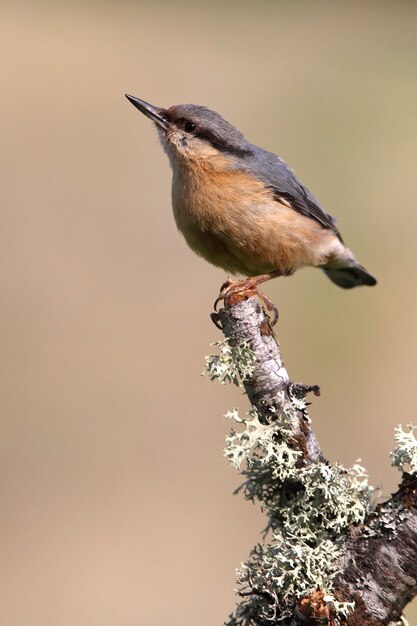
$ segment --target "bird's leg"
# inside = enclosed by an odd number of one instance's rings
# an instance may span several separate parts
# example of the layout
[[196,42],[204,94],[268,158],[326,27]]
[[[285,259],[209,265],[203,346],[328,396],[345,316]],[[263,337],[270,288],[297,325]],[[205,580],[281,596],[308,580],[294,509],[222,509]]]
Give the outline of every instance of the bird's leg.
[[278,270],[270,273],[235,281],[227,280],[222,286],[219,295],[214,304],[215,311],[217,311],[217,306],[220,301],[224,301],[226,306],[230,303],[231,299],[238,296],[243,297],[249,297],[256,294],[264,303],[269,311],[273,311],[273,316],[271,324],[275,325],[278,320],[278,309],[270,299],[262,292],[258,289],[258,285],[278,276],[283,275]]

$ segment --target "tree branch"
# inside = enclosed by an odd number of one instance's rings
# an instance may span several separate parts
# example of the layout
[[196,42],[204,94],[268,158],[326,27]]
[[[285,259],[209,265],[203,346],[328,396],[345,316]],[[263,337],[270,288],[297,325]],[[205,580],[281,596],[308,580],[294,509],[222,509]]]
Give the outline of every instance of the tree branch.
[[[313,391],[316,395],[320,394],[318,385],[313,386],[294,384],[290,380],[281,355],[278,343],[267,317],[257,298],[252,297],[229,308],[225,308],[218,312],[225,336],[231,346],[235,346],[246,343],[255,355],[254,372],[243,381],[244,387],[250,402],[258,411],[265,423],[269,423],[275,414],[285,413],[294,408],[293,398],[305,396],[307,391]],[[318,443],[311,429],[307,411],[296,409],[297,419],[294,424],[293,438],[296,440],[306,462],[324,460]]]
[[[244,462],[245,482],[241,489],[247,499],[258,499],[269,516],[268,528],[272,533],[271,541],[255,547],[239,576],[241,602],[228,622],[229,626],[259,626],[285,624],[306,626],[346,624],[350,626],[386,626],[399,620],[404,607],[417,593],[417,480],[415,475],[404,474],[399,490],[388,502],[372,509],[369,486],[355,467],[348,471],[338,465],[330,465],[323,455],[312,429],[304,397],[309,390],[318,394],[318,387],[292,383],[284,366],[278,343],[261,306],[255,297],[231,303],[218,313],[225,336],[232,347],[247,345],[255,358],[249,375],[244,376],[243,384],[250,402],[255,410],[250,419],[236,419],[247,428],[242,434],[232,432],[226,453],[237,468]],[[322,576],[317,576],[318,566],[324,571]],[[349,604],[354,602],[354,609],[349,611]]]

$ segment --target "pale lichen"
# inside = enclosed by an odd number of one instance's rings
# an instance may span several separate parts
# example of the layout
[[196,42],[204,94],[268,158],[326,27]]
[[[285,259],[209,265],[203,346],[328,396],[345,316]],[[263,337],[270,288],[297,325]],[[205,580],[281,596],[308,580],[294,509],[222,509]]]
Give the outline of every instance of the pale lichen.
[[225,455],[236,469],[242,470],[243,463],[245,470],[261,465],[273,465],[276,479],[282,471],[292,471],[298,458],[302,456],[301,452],[289,447],[286,440],[291,436],[290,424],[284,427],[275,422],[268,424],[263,424],[256,409],[252,407],[247,416],[240,418],[236,409],[232,409],[224,416],[244,426],[244,430],[237,432],[234,428],[226,439]]
[[243,386],[243,382],[251,375],[254,369],[255,356],[253,352],[245,342],[237,346],[231,346],[227,340],[215,342],[211,345],[219,347],[219,354],[213,354],[205,357],[205,368],[202,375],[207,374],[211,381],[217,380],[222,384],[232,383],[237,386]]
[[395,428],[395,440],[397,444],[396,448],[390,453],[392,464],[403,472],[405,471],[411,474],[417,474],[417,440],[415,437],[414,432],[417,427],[412,424],[408,424],[408,431],[403,430],[402,424]]

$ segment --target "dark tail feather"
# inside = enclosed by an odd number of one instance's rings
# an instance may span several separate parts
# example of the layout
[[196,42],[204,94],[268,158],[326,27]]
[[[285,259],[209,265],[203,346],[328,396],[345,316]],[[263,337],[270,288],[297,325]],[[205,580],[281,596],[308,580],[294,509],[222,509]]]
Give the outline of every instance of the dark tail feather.
[[374,286],[377,282],[375,278],[365,270],[365,268],[359,264],[349,266],[328,268],[328,267],[322,268],[326,275],[337,285],[345,289],[349,289],[358,286],[363,285]]

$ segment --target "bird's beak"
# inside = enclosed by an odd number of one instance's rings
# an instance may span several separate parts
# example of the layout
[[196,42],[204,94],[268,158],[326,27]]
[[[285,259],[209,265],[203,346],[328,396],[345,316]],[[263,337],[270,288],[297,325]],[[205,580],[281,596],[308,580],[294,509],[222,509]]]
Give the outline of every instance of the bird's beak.
[[145,115],[152,120],[159,126],[163,129],[166,130],[169,124],[166,118],[163,113],[164,113],[163,109],[154,106],[142,100],[130,95],[125,94],[127,99],[140,111]]

